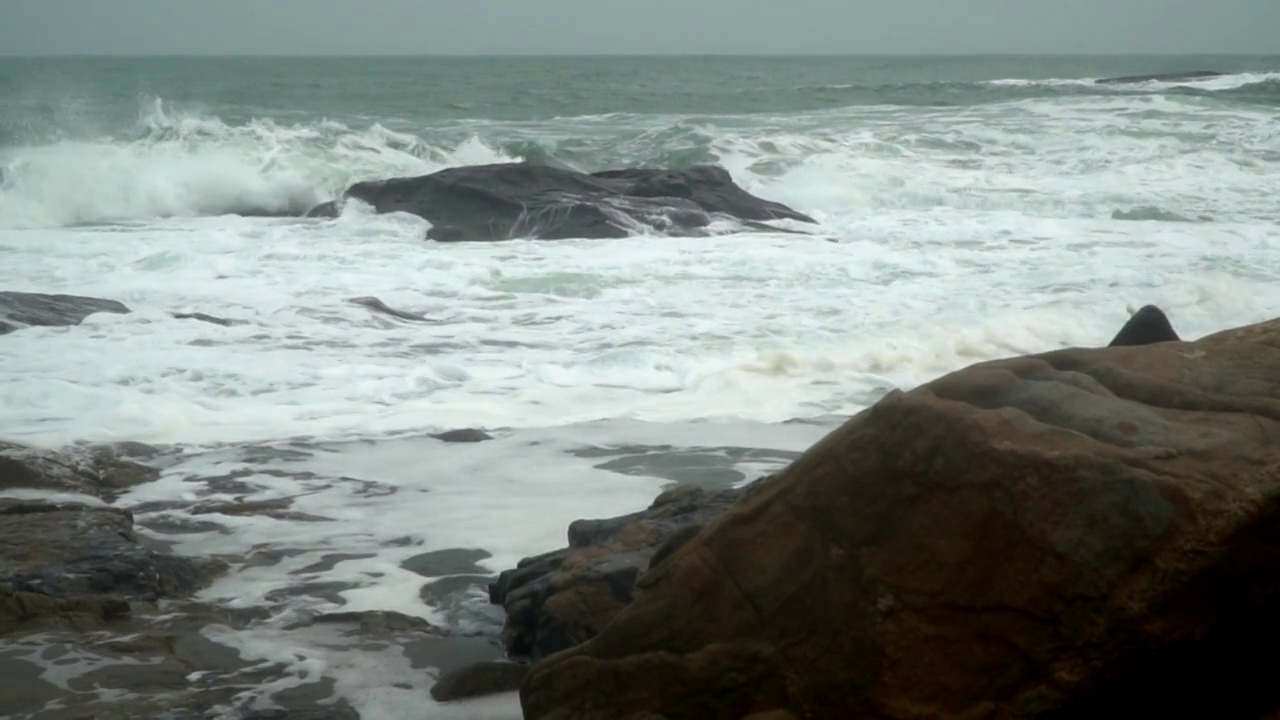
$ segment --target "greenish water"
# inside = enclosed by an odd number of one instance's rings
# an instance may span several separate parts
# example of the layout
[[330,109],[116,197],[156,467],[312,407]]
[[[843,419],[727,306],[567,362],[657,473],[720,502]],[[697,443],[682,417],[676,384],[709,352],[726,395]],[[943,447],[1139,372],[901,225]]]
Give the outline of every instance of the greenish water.
[[[263,115],[290,121],[326,117],[340,120],[373,119],[397,127],[454,120],[539,120],[620,113],[694,116],[792,113],[871,105],[949,107],[1038,97],[1118,92],[1085,84],[990,84],[1000,80],[1064,80],[1209,69],[1232,73],[1280,71],[1280,58],[1238,56],[1049,57],[692,57],[266,58],[108,58],[0,59],[0,98],[5,99],[5,121],[12,125],[15,108],[83,108],[82,122],[117,128],[136,117],[138,97],[158,97],[178,106],[201,107],[232,123]],[[1274,80],[1262,87],[1243,88],[1231,98],[1244,103],[1280,104],[1280,85]],[[1179,92],[1195,96],[1208,91],[1190,88]]]

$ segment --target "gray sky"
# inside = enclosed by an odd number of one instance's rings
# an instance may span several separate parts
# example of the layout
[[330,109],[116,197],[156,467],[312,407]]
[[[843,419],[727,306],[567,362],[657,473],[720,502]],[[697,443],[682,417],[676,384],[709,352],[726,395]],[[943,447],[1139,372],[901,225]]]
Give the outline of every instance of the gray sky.
[[0,54],[324,54],[829,53],[1280,53],[1280,0],[0,0]]

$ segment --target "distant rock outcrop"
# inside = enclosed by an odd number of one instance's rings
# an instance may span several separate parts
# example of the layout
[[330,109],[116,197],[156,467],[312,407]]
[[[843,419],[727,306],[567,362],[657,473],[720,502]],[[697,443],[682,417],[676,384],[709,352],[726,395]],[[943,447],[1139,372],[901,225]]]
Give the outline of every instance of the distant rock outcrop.
[[1094,80],[1096,84],[1133,84],[1153,81],[1164,82],[1177,82],[1204,79],[1222,76],[1228,74],[1217,71],[1202,70],[1200,71],[1193,71],[1169,73],[1161,73],[1111,77]]
[[[750,229],[775,229],[761,223],[774,220],[793,220],[811,223],[815,220],[782,204],[757,198],[736,185],[725,168],[705,165],[678,170],[632,168],[588,174],[549,165],[533,163],[508,163],[450,168],[429,175],[355,183],[343,195],[371,204],[379,213],[403,211],[419,215],[432,223],[428,238],[440,241],[488,241],[520,238],[553,239],[620,238],[643,232],[673,235],[701,235],[716,217],[735,220]],[[314,207],[309,216],[332,216],[340,212],[340,203],[333,202]]]

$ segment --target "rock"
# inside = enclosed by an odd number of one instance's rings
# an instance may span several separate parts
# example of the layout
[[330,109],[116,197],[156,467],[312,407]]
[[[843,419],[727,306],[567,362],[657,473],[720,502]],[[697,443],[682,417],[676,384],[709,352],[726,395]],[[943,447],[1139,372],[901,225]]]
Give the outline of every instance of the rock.
[[331,200],[319,204],[304,213],[304,217],[313,218],[336,218],[341,215],[342,205],[339,201]]
[[1134,313],[1108,346],[1138,346],[1180,340],[1164,312],[1152,305],[1146,305]]
[[[441,242],[506,240],[515,238],[558,239],[581,238],[621,238],[640,232],[655,232],[678,236],[704,234],[714,216],[754,222],[753,229],[760,229],[760,221],[784,219],[813,223],[813,219],[781,204],[757,198],[735,184],[726,170],[712,166],[697,166],[683,170],[629,169],[587,174],[565,168],[526,162],[449,168],[429,175],[355,183],[344,195],[371,204],[380,213],[407,212],[421,216],[432,224],[427,237]],[[318,215],[337,211],[321,206],[311,212]]]
[[434,700],[444,702],[495,694],[517,690],[528,672],[529,666],[524,664],[502,661],[479,662],[462,668],[439,678],[429,691]]
[[492,440],[492,436],[482,430],[471,428],[465,428],[430,434],[433,438],[452,443],[471,443]]
[[0,588],[13,593],[32,593],[66,601],[109,595],[151,601],[164,597],[182,597],[202,587],[222,566],[217,562],[173,555],[153,549],[133,533],[133,517],[128,511],[111,507],[94,507],[80,504],[0,499]]
[[73,326],[79,324],[90,315],[101,312],[127,314],[131,310],[121,303],[111,300],[71,295],[0,291],[0,334],[6,334],[23,328],[39,326]]
[[417,322],[428,322],[427,318],[421,314],[398,310],[388,306],[377,297],[359,297],[349,299],[348,302],[365,307],[373,312],[400,319]]
[[1228,73],[1214,71],[1203,70],[1174,73],[1163,73],[1111,77],[1094,80],[1095,84],[1134,84],[1154,81],[1163,82],[1177,82],[1191,80],[1205,79],[1224,76]]
[[319,623],[345,624],[354,626],[355,632],[366,637],[383,638],[399,634],[427,634],[435,636],[446,635],[446,631],[433,625],[425,619],[407,615],[393,611],[352,611],[350,612],[333,612],[304,617],[287,626],[290,630]]
[[1131,716],[1259,717],[1280,707],[1280,689],[1265,658],[1280,639],[1280,340],[1280,320],[1185,342],[1132,347],[1071,349],[977,364],[906,392],[895,391],[848,421],[638,579],[633,599],[586,642],[536,663],[520,690],[524,716],[530,720],[624,718],[649,712],[673,720],[746,717],[756,713],[789,713],[795,717],[984,718]]
[[0,491],[8,489],[34,489],[74,493],[109,499],[127,488],[157,479],[160,474],[159,469],[136,461],[137,458],[148,459],[157,454],[155,448],[138,443],[120,443],[102,446],[69,448],[62,451],[51,451],[0,441]]
[[504,644],[511,656],[539,659],[593,638],[631,599],[636,579],[649,568],[653,559],[670,553],[667,543],[687,541],[712,518],[721,513],[746,491],[730,489],[713,494],[694,486],[681,486],[662,493],[647,510],[607,520],[580,520],[571,524],[568,532],[569,548],[522,560],[515,569],[504,571],[490,587],[490,601],[504,606],[507,616],[503,632]]
[[132,460],[155,455],[155,449],[135,442],[54,452],[0,442],[0,491],[51,491],[83,496],[83,501],[65,502],[0,497],[0,632],[28,626],[37,619],[62,625],[71,618],[80,624],[102,623],[128,613],[129,601],[147,601],[188,595],[202,586],[224,567],[216,561],[176,556],[160,550],[135,534],[130,511],[102,504],[124,489],[157,478],[159,470]]
[[170,315],[176,319],[189,319],[227,327],[235,325],[244,324],[245,321],[222,318],[198,312],[180,313],[175,312]]
[[425,577],[432,578],[461,575],[481,574],[485,572],[477,563],[492,556],[490,552],[480,549],[467,549],[458,548],[433,551],[413,556],[401,562],[401,568]]

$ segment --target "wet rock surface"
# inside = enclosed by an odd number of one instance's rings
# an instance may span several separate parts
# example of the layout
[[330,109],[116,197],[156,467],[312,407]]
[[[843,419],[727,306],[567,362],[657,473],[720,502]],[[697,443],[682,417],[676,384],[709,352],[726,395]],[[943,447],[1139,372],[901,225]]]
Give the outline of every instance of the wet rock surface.
[[79,325],[86,318],[96,313],[126,314],[130,312],[128,307],[118,301],[74,295],[0,291],[0,335],[31,327],[50,327]]
[[[586,174],[562,167],[533,163],[509,163],[449,168],[429,175],[355,183],[343,195],[371,204],[379,213],[410,212],[432,222],[427,238],[443,242],[503,240],[529,237],[544,240],[622,238],[646,231],[678,236],[706,234],[713,219],[724,218],[739,221],[740,229],[780,230],[762,223],[778,219],[814,223],[812,218],[784,205],[755,197],[734,183],[728,172],[719,166],[696,166],[680,170],[633,168]],[[325,203],[307,214],[313,217],[334,216],[340,211],[339,203]]]
[[[281,613],[299,593],[317,593],[339,608],[345,602],[337,593],[351,584],[305,580],[349,559],[371,555],[333,553],[303,568],[290,597],[239,608],[219,607],[193,598],[231,564],[247,567],[277,564],[297,552],[265,549],[246,557],[208,558],[179,555],[135,526],[134,512],[237,518],[257,517],[290,522],[309,519],[289,510],[290,500],[198,501],[179,507],[167,502],[128,507],[128,490],[158,479],[166,463],[160,450],[133,443],[48,451],[7,442],[0,447],[0,716],[56,720],[91,718],[187,718],[205,720],[236,718],[359,718],[355,710],[337,698],[332,678],[299,676],[296,659],[284,654],[277,661],[246,658],[228,635],[277,637],[282,647],[353,648],[374,654],[401,653],[425,680],[436,670],[452,672],[467,664],[497,660],[502,652],[495,639],[454,637],[424,618],[391,611],[325,611]],[[472,561],[487,554],[463,550],[423,554],[418,563],[432,573],[476,569]],[[214,480],[205,488],[244,490],[239,479]],[[440,590],[437,600],[448,603],[454,596],[448,587]],[[212,523],[190,530],[204,532],[221,527]]]
[[595,636],[631,600],[635,582],[641,574],[696,534],[702,527],[759,484],[767,481],[767,477],[747,488],[709,492],[697,486],[679,486],[663,493],[645,510],[616,518],[575,521],[568,529],[568,548],[522,560],[515,569],[504,571],[489,588],[490,602],[504,606],[507,617],[503,632],[504,645],[511,656],[537,660],[583,642]]
[[529,665],[505,661],[490,661],[473,664],[441,676],[433,686],[430,692],[434,699],[444,702],[488,695],[517,690],[528,672]]
[[[1258,719],[1280,708],[1270,666],[1253,661],[1280,641],[1280,540],[1274,530],[1280,517],[1280,320],[1189,341],[1072,349],[981,363],[885,398],[832,432],[771,480],[761,484],[637,577],[630,603],[597,616],[609,618],[588,640],[536,663],[519,691],[526,719],[582,718],[1057,717],[1169,714]],[[541,627],[527,618],[547,614],[548,629],[564,622],[543,607],[565,592],[551,578],[564,575],[572,549],[524,563],[543,562],[541,605],[513,596],[513,573],[495,595],[506,600],[514,628]],[[591,542],[613,525],[583,525],[578,542]],[[570,602],[580,617],[599,605]],[[590,565],[625,558],[626,547]]]

